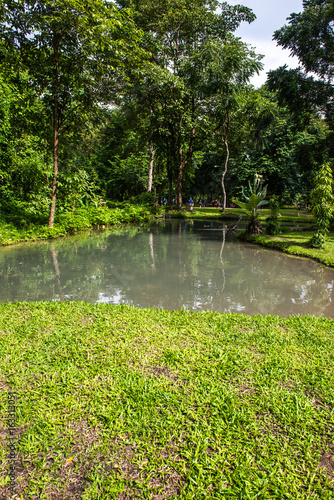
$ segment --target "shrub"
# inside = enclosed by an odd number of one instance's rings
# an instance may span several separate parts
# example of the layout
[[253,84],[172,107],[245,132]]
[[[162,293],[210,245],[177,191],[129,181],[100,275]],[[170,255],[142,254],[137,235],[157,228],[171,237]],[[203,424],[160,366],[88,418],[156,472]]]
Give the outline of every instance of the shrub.
[[331,165],[327,161],[320,169],[315,179],[315,186],[311,194],[312,209],[315,217],[318,228],[316,232],[309,242],[310,246],[317,248],[323,248],[329,228],[330,222],[334,212],[332,188],[333,188],[333,181]]
[[270,215],[267,219],[266,232],[271,235],[275,235],[279,233],[280,227],[278,216],[279,212],[279,204],[277,198],[278,197],[272,196],[269,201],[269,207],[271,211]]

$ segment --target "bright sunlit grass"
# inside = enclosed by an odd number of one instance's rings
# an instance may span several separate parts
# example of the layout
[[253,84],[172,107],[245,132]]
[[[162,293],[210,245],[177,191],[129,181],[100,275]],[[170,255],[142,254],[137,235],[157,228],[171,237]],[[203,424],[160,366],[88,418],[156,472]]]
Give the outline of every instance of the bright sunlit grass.
[[334,494],[333,477],[333,402],[334,321],[309,317],[284,318],[228,314],[175,312],[137,309],[125,306],[91,305],[84,303],[25,303],[0,305],[1,383],[0,414],[3,431],[0,472],[0,495],[8,496],[8,457],[6,424],[9,389],[16,391],[17,459],[17,492],[22,498],[141,499],[173,498],[184,499],[332,499]]

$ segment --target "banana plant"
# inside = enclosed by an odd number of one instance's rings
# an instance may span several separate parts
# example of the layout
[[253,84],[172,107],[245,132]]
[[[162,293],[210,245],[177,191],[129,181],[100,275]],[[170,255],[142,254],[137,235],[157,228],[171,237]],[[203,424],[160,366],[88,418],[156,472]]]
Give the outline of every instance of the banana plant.
[[261,187],[262,178],[257,174],[255,174],[254,179],[253,186],[249,181],[249,192],[242,188],[242,194],[245,200],[245,203],[237,199],[231,200],[235,203],[250,217],[250,221],[247,227],[246,232],[247,235],[258,234],[262,233],[262,229],[258,220],[258,211],[260,207],[268,203],[265,199],[267,192],[267,186]]

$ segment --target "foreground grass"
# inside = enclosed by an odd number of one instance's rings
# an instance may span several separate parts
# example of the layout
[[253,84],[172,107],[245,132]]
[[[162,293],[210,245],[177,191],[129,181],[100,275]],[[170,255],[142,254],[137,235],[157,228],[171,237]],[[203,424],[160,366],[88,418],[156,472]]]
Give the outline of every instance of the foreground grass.
[[310,317],[270,317],[137,309],[125,306],[91,305],[84,303],[24,303],[0,305],[1,386],[0,397],[1,435],[0,495],[9,499],[7,411],[9,390],[16,391],[17,493],[23,499],[181,499],[332,499],[334,494],[333,471],[334,425],[333,402],[334,320]]
[[249,241],[270,248],[280,250],[288,254],[306,257],[310,258],[326,265],[334,267],[334,233],[329,233],[327,240],[325,244],[324,248],[318,249],[309,247],[309,242],[314,233],[307,231],[282,231],[282,234],[275,236],[263,235],[250,237]]

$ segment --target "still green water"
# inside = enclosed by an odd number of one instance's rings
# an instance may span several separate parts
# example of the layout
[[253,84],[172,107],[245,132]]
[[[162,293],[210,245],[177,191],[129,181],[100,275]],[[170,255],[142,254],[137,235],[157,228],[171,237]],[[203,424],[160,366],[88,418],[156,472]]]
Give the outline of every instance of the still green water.
[[277,314],[283,316],[294,314],[309,314],[334,318],[333,294],[334,272],[309,260],[295,258],[238,241],[230,231],[226,232],[222,223],[197,221],[169,221],[142,228],[124,227],[102,232],[95,231],[52,242],[42,242],[2,248],[0,252],[0,302],[54,300],[101,302],[113,304],[124,303],[140,307],[158,307],[171,310],[183,308],[194,311],[212,310],[220,312],[236,312],[250,314]]

